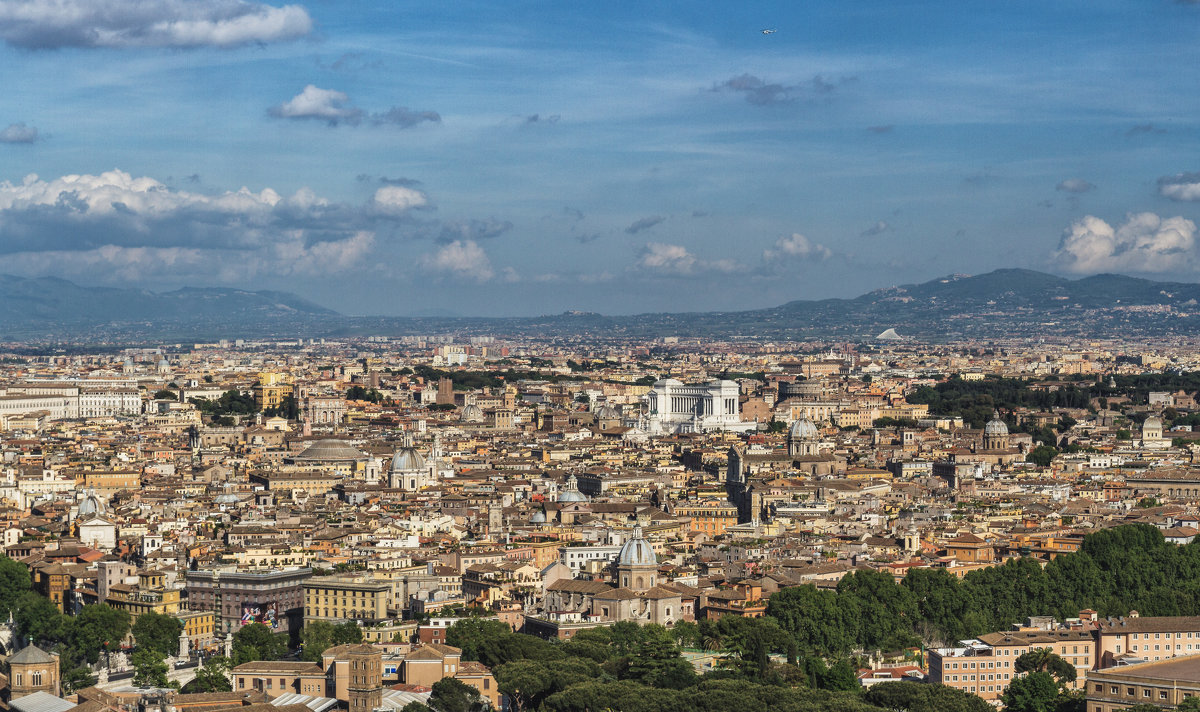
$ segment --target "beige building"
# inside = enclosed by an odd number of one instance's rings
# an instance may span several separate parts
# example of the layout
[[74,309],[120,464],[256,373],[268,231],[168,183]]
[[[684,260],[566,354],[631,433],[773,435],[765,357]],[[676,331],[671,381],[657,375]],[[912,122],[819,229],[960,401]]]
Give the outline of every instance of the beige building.
[[[1112,667],[1122,660],[1129,661],[1139,659],[1149,662],[1156,662],[1174,657],[1200,654],[1200,616],[1168,617],[1140,617],[1135,614],[1127,617],[1100,619],[1095,621],[1099,641],[1096,667],[1102,669]],[[1080,617],[1089,620],[1095,615],[1093,611],[1082,611]]]
[[929,654],[929,681],[949,686],[978,696],[988,701],[997,700],[1017,673],[1014,667],[1017,658],[1033,649],[1048,648],[1077,669],[1077,681],[1070,686],[1078,690],[1093,662],[1096,644],[1091,631],[1080,629],[1047,631],[1039,630],[989,633],[973,640],[963,641],[963,647],[930,649]]
[[1117,667],[1089,673],[1086,682],[1086,712],[1113,712],[1147,704],[1166,709],[1173,709],[1189,698],[1200,697],[1200,656],[1195,655],[1160,661]]

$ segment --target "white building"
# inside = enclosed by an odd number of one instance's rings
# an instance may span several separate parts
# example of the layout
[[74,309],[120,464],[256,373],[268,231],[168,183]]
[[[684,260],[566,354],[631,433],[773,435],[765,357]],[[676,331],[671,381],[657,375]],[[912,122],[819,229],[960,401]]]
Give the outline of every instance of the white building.
[[727,380],[713,380],[703,384],[685,384],[675,379],[661,379],[654,384],[644,398],[646,409],[642,429],[652,433],[671,433],[704,432],[721,430],[742,431],[754,430],[758,425],[754,422],[743,422],[740,417],[739,395],[741,390],[736,382]]

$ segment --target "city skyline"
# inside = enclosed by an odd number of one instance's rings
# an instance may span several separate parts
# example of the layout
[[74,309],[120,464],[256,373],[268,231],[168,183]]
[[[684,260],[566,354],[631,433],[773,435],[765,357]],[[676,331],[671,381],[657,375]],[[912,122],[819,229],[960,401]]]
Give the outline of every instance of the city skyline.
[[1020,3],[973,7],[936,3],[761,3],[746,7],[532,4],[259,3],[230,0],[41,3],[0,0],[0,59],[9,70],[7,101],[0,105],[0,271],[29,276],[54,275],[85,284],[171,289],[186,285],[286,289],[347,314],[455,313],[484,316],[525,315],[582,309],[614,314],[750,309],[802,299],[854,296],[885,285],[922,282],[943,275],[1019,266],[1073,277],[1105,271],[1195,282],[1200,192],[1194,86],[1200,2]]

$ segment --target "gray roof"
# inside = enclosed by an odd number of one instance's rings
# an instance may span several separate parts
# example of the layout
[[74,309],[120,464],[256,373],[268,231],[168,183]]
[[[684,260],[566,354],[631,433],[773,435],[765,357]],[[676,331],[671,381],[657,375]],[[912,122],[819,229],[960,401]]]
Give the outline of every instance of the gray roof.
[[296,456],[296,459],[331,461],[360,460],[367,458],[364,453],[342,440],[330,438],[316,441]]
[[18,712],[62,712],[74,708],[76,704],[65,700],[43,691],[38,691],[13,700],[8,705]]
[[31,644],[16,653],[8,659],[9,664],[42,664],[55,662],[55,658],[46,652]]

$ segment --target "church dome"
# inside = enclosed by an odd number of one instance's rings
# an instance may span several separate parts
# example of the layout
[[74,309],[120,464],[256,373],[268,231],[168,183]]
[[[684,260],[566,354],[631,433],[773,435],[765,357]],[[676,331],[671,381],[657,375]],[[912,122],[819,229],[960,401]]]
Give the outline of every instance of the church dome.
[[1163,426],[1162,420],[1157,416],[1148,416],[1143,424],[1143,430],[1150,429],[1155,430],[1153,429],[1161,430]]
[[92,493],[80,502],[78,508],[78,515],[82,517],[87,515],[98,514],[104,509],[99,499]]
[[561,503],[584,502],[588,501],[588,497],[579,491],[577,478],[572,474],[568,479],[564,489],[557,495],[557,502]]
[[819,432],[815,424],[806,416],[802,416],[793,422],[789,429],[788,437],[793,439],[808,440],[819,438]]
[[394,455],[391,465],[391,472],[398,472],[420,470],[424,469],[426,465],[424,458],[411,444],[411,442],[407,442]]
[[991,420],[985,424],[984,431],[984,435],[989,436],[1003,437],[1009,435],[1009,431],[1007,426],[1000,418],[997,412]]
[[643,538],[641,527],[635,527],[632,537],[623,544],[618,556],[618,566],[658,565],[656,555],[652,547]]
[[612,420],[619,419],[620,415],[612,405],[604,404],[596,411],[595,416],[597,420]]
[[481,408],[476,403],[470,403],[463,407],[460,417],[460,422],[480,422],[484,420],[484,414]]
[[545,524],[547,521],[547,516],[544,509],[540,509],[531,516],[530,521],[531,524]]

